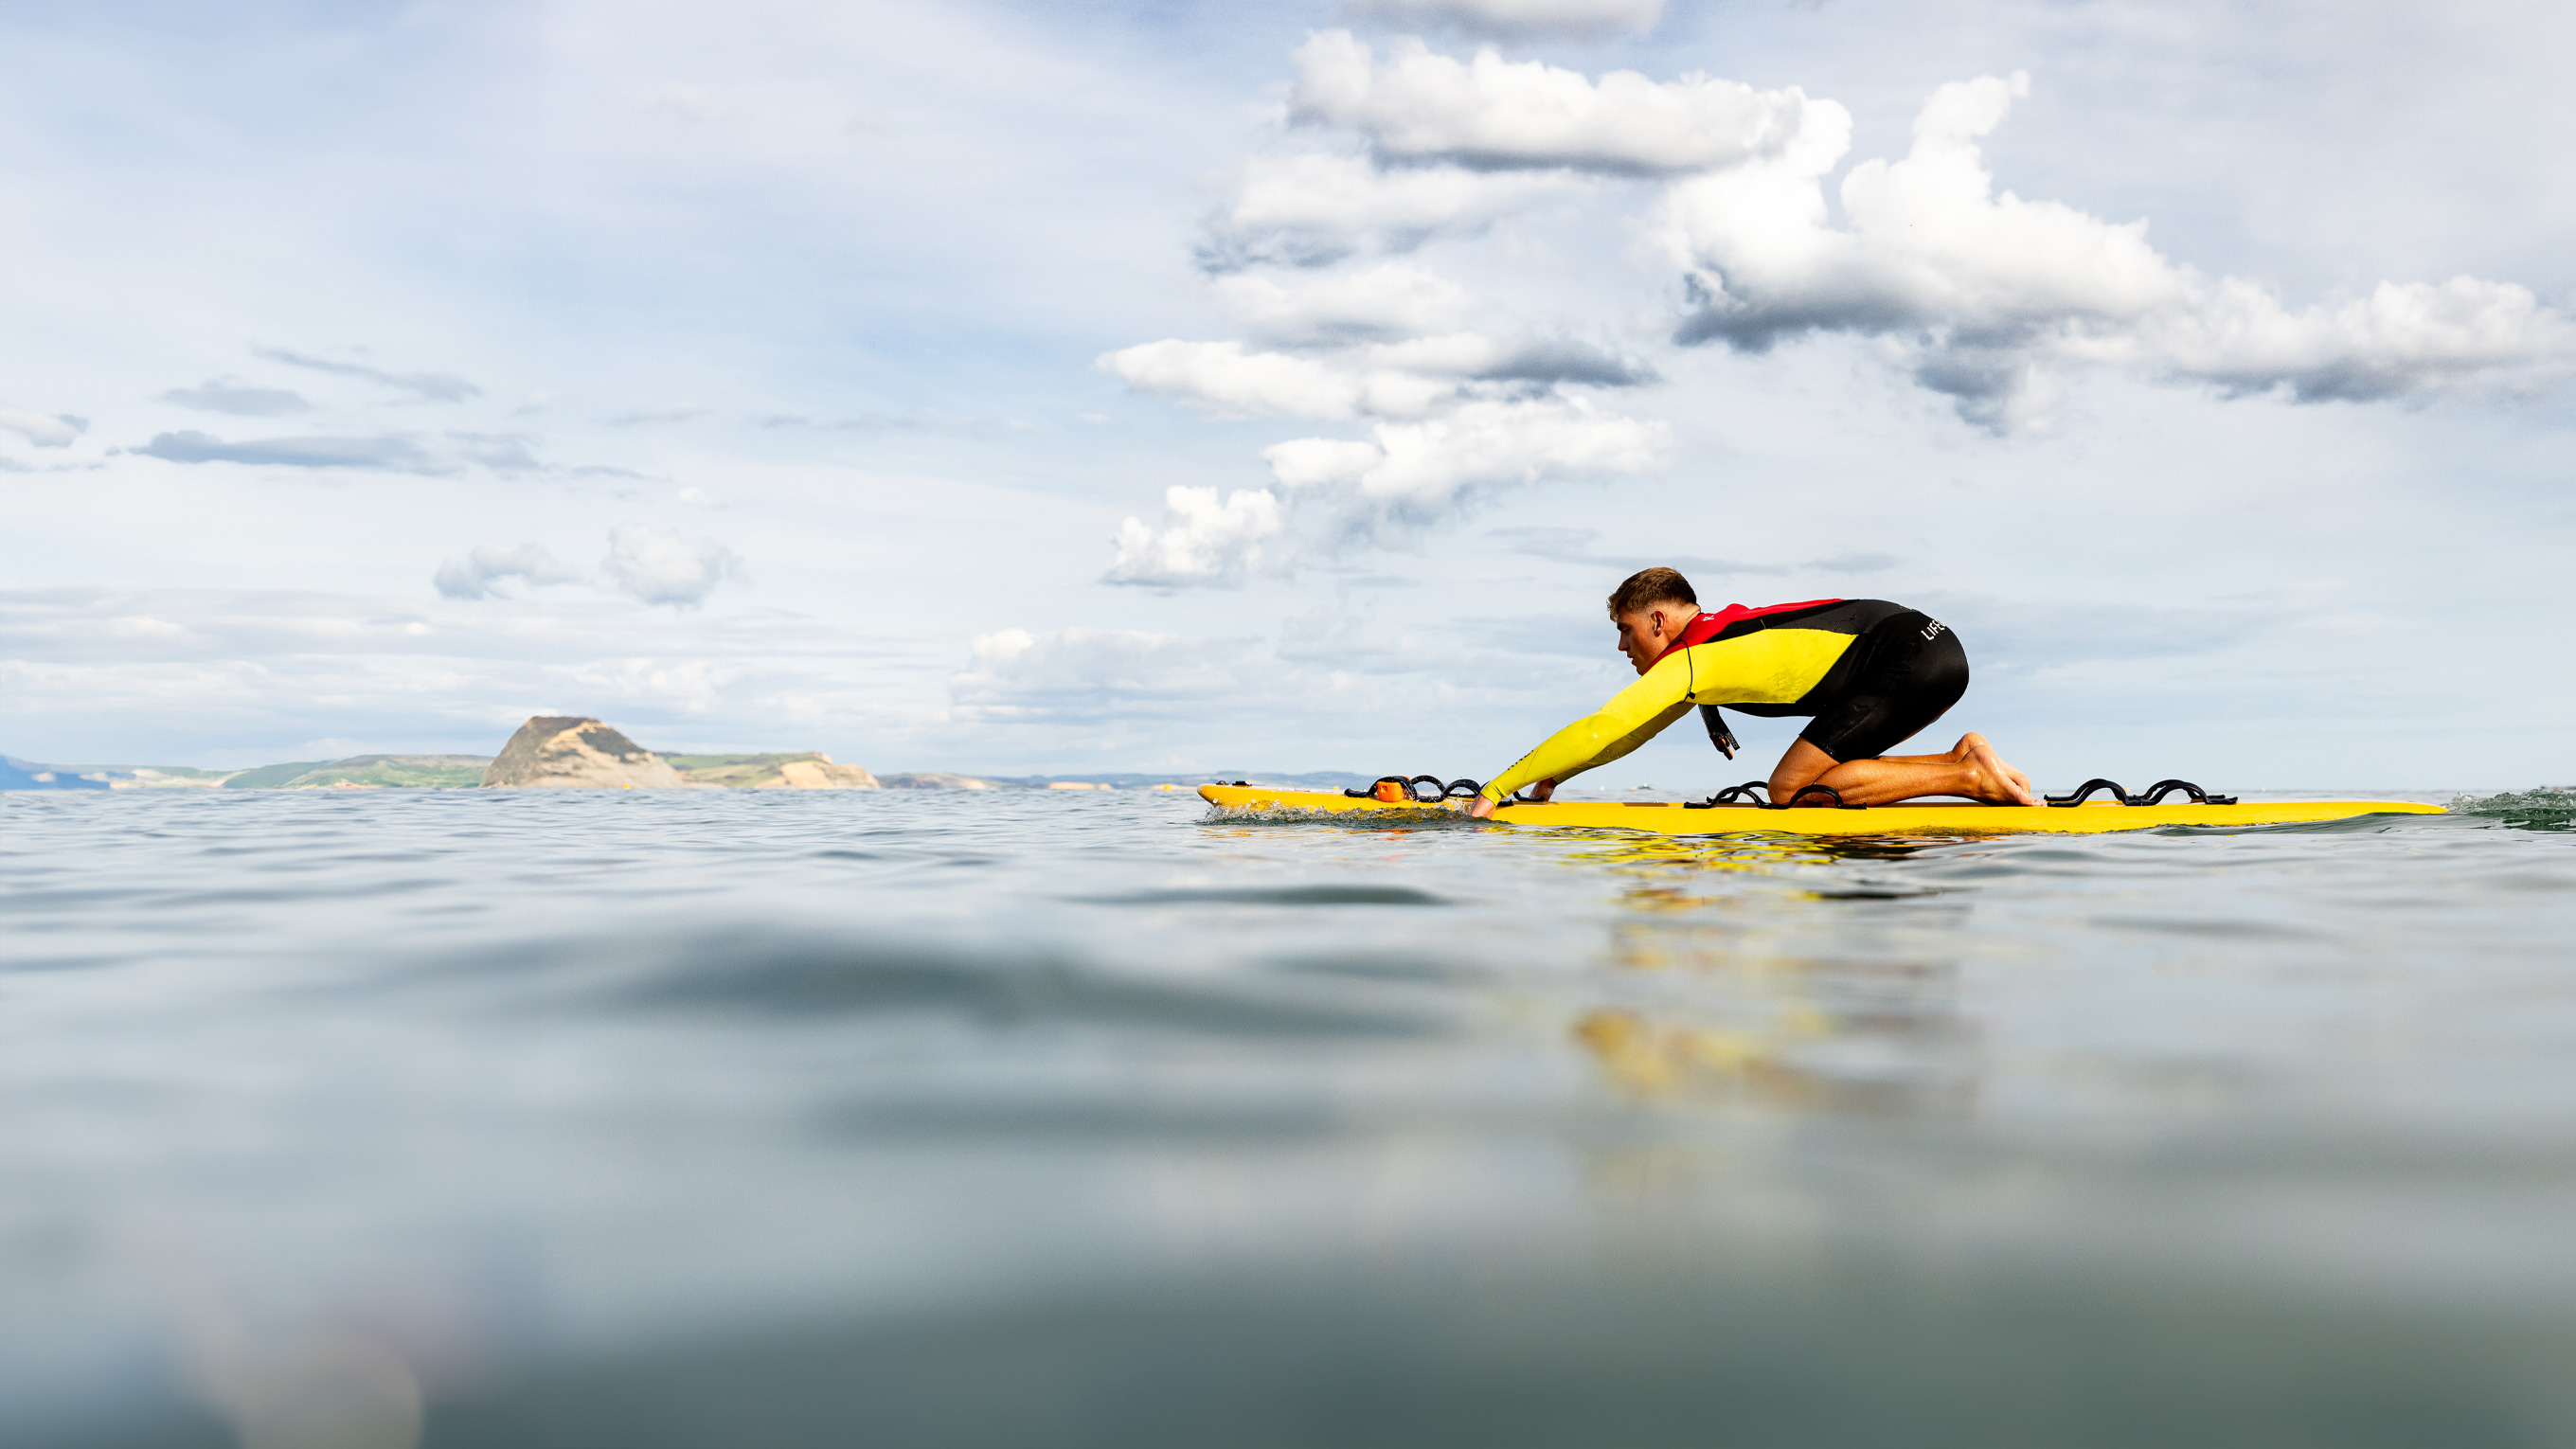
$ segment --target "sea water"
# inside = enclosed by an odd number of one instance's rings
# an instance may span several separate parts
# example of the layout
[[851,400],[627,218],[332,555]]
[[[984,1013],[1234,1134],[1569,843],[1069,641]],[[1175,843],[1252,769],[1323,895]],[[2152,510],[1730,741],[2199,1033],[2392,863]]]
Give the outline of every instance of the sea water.
[[2103,836],[1825,842],[1218,817],[1186,792],[217,792],[0,797],[0,1442],[40,1445],[2170,1445],[2576,1444],[2576,843],[2564,810]]

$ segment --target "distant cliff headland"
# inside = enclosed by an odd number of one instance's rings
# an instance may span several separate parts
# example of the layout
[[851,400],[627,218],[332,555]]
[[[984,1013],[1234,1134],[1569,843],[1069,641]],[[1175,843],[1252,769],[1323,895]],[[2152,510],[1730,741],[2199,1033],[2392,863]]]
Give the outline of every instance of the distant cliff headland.
[[595,788],[880,789],[881,781],[861,766],[836,764],[823,753],[728,755],[664,755],[642,748],[610,726],[590,717],[541,716],[528,719],[484,770],[477,784],[484,788]]
[[51,766],[0,756],[0,789],[465,788],[707,788],[766,789],[995,788],[991,782],[964,776],[900,776],[884,781],[862,767],[836,763],[825,753],[678,754],[649,751],[597,718],[570,716],[531,717],[494,756],[372,754],[331,761],[298,761],[227,772],[175,766]]
[[[1094,790],[1177,787],[1247,776],[1253,771],[1192,775],[1101,775],[1082,780],[1047,777],[980,777],[932,771],[878,776],[861,766],[834,762],[825,752],[690,754],[651,751],[593,716],[541,716],[528,719],[494,756],[430,754],[368,754],[331,761],[299,761],[227,771],[182,766],[50,765],[0,755],[0,790],[433,789],[477,788],[986,790],[1007,789]],[[1305,775],[1261,774],[1262,783],[1315,788],[1365,782],[1365,777],[1336,772]]]

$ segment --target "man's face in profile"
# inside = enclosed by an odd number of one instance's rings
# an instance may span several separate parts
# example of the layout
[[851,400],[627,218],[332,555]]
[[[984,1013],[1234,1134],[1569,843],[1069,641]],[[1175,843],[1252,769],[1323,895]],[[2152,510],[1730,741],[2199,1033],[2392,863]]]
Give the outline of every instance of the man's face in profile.
[[1666,602],[1645,609],[1617,616],[1619,650],[1628,657],[1638,674],[1644,675],[1673,638],[1696,612],[1688,606]]

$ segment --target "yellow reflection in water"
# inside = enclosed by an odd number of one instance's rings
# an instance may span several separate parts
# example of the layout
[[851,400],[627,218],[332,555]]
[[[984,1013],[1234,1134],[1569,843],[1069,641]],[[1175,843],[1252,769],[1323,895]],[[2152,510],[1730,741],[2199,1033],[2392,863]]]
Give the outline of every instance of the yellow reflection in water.
[[[1904,948],[1824,903],[1829,892],[1743,890],[1742,873],[1796,875],[1796,868],[1849,860],[1897,858],[1925,847],[1912,842],[1821,842],[1805,839],[1618,838],[1574,858],[1626,876],[1606,955],[1616,971],[1671,979],[1577,1014],[1570,1032],[1616,1090],[1635,1098],[1667,1103],[1744,1102],[1793,1111],[1941,1117],[1971,1110],[1977,1095],[1976,1031],[1960,1010],[1954,963],[1924,959],[1918,938]],[[1903,928],[1909,935],[1943,918],[1927,917]]]
[[1765,871],[1785,866],[1826,865],[1849,861],[1897,861],[1954,842],[1945,840],[1853,837],[1805,837],[1781,835],[1707,836],[1668,836],[1619,831],[1563,831],[1598,843],[1598,848],[1573,852],[1565,859],[1575,863],[1616,867],[1660,867],[1686,870]]
[[[1811,1009],[1788,1009],[1758,1028],[1724,1028],[1655,1020],[1635,1011],[1605,1008],[1586,1012],[1575,1021],[1572,1035],[1596,1057],[1610,1083],[1640,1099],[1672,1101],[1748,1101],[1775,1108],[1854,1115],[1936,1118],[1962,1116],[1974,1108],[1978,1084],[1972,1061],[1957,1060],[1956,1047],[1973,1040],[1953,1023],[1858,1021]],[[1904,1055],[1929,1059],[1874,1071],[1839,1070],[1830,1062],[1807,1059],[1811,1048],[1839,1046],[1894,1047]]]

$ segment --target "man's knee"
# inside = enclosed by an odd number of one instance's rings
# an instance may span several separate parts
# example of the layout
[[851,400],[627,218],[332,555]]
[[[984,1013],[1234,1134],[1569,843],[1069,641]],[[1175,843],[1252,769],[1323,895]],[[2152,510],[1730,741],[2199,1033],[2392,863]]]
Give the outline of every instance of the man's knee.
[[1770,776],[1771,792],[1776,800],[1781,790],[1793,790],[1813,783],[1842,763],[1802,737],[1793,743]]

